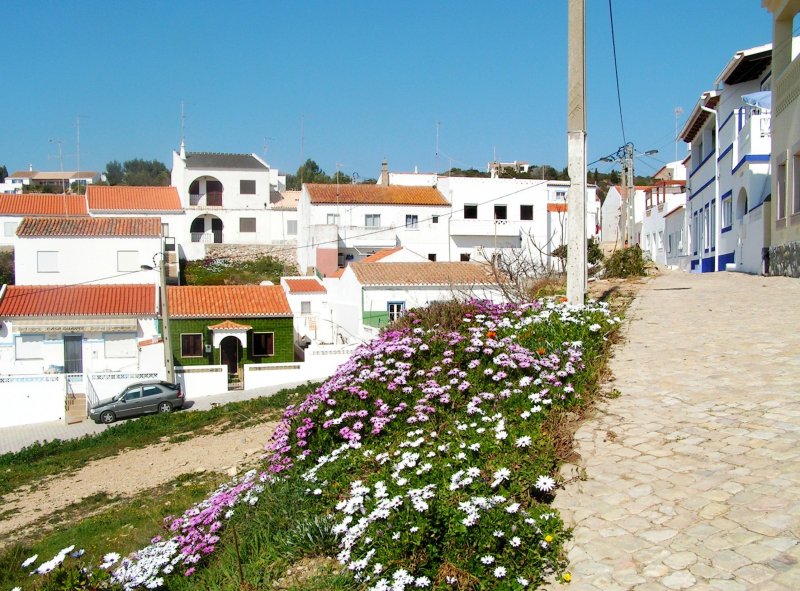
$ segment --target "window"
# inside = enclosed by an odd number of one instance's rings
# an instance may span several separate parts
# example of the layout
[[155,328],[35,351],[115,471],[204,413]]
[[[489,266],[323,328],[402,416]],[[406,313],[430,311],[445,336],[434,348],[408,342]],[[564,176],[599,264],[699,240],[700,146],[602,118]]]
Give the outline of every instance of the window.
[[154,385],[148,386],[142,386],[142,396],[145,397],[154,396],[158,395],[162,393],[162,391],[159,387]]
[[699,165],[702,161],[704,156],[703,149],[704,148],[702,134],[699,134],[699,141],[697,145],[697,163],[698,167]]
[[365,214],[365,227],[380,227],[381,224],[380,219],[380,214]]
[[125,401],[141,399],[142,395],[142,386],[135,386],[137,387],[132,387],[126,390],[124,396]]
[[477,219],[478,215],[478,205],[464,205],[464,219]]
[[387,309],[389,317],[389,321],[391,322],[399,318],[403,314],[405,307],[405,302],[387,302]]
[[710,232],[709,217],[709,210],[707,205],[703,210],[703,222],[702,226],[703,230],[703,247],[705,251],[708,251],[710,247],[710,241],[709,236]]
[[461,253],[460,256],[460,261],[463,262],[469,262],[470,260],[470,254],[468,253]]
[[657,235],[657,246],[658,250],[663,249],[663,231],[659,231]]
[[712,153],[715,151],[716,147],[716,141],[717,139],[716,134],[716,130],[713,126],[710,131],[711,140],[709,149],[710,148],[709,152]]
[[44,335],[40,334],[24,334],[16,336],[14,341],[15,345],[15,359],[20,360],[43,359],[43,351]]
[[672,253],[673,247],[673,234],[669,234],[668,236],[666,252],[669,253],[667,254]]
[[435,253],[429,253],[428,256],[428,260],[434,262],[437,260],[437,257]]
[[438,222],[439,216],[434,215],[433,217],[432,215],[431,221],[432,223],[437,224]]
[[274,333],[271,332],[253,333],[253,349],[252,353],[254,357],[274,356]]
[[104,354],[106,358],[135,358],[137,355],[136,333],[103,333],[104,349]]
[[240,218],[240,233],[252,233],[256,232],[256,218],[251,218]]
[[650,234],[646,234],[645,237],[645,249],[648,249],[648,251],[651,247],[651,236]]
[[410,229],[418,229],[418,215],[406,215],[406,219],[405,226]]
[[337,225],[339,224],[340,216],[337,214],[329,214],[331,213],[327,214],[327,224],[330,225]]
[[792,200],[792,207],[791,212],[793,215],[800,214],[800,153],[798,153],[793,156],[793,177]]
[[203,334],[181,334],[181,356],[186,358],[197,357],[203,357]]
[[785,161],[777,166],[776,198],[777,202],[777,219],[780,220],[786,218],[786,182],[787,166]]
[[140,267],[138,259],[138,251],[117,251],[117,272],[126,272],[139,271]]
[[4,222],[4,237],[11,237],[15,236],[17,226],[17,222]]
[[733,214],[732,205],[732,198],[730,196],[722,200],[722,228],[728,228],[732,226],[732,219]]
[[520,205],[520,220],[527,221],[533,220],[533,205]]
[[503,220],[507,219],[507,205],[494,205],[494,220]]
[[562,190],[558,191],[556,191],[556,198],[560,200],[565,200],[566,198],[566,191]]
[[297,235],[297,220],[288,220],[287,223],[287,234],[290,235]]
[[58,251],[37,251],[37,272],[42,273],[58,273]]
[[309,301],[301,301],[301,314],[304,315],[310,315],[311,313],[311,302]]
[[716,245],[716,200],[714,200],[710,203],[709,218],[709,224],[710,236],[709,238],[712,251]]
[[240,180],[240,194],[245,195],[256,195],[256,180]]
[[677,233],[677,248],[679,253],[682,252],[683,246],[683,233],[684,231],[682,227]]

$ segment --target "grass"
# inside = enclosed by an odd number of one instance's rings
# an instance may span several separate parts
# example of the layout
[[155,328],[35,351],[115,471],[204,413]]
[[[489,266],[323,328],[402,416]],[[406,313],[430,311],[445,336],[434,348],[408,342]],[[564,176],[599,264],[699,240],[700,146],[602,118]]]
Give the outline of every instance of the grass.
[[221,256],[209,256],[202,260],[186,262],[183,271],[185,283],[189,285],[231,285],[258,284],[263,281],[271,281],[277,285],[281,276],[297,275],[296,269],[268,256],[247,260],[234,260]]
[[60,525],[58,530],[42,535],[40,528],[37,533],[0,551],[0,588],[7,589],[37,580],[29,577],[29,569],[20,569],[21,562],[38,553],[39,559],[34,566],[57,554],[60,550],[73,544],[87,551],[81,560],[96,565],[102,562],[102,556],[108,552],[115,551],[124,555],[147,544],[152,536],[159,531],[165,517],[181,511],[206,497],[225,477],[219,474],[205,473],[183,475],[168,483],[141,493],[132,498],[114,499],[103,493],[84,499],[52,516],[50,520]]
[[45,477],[79,469],[88,462],[115,455],[125,450],[139,448],[158,443],[165,437],[176,443],[214,431],[242,428],[277,418],[280,410],[294,401],[301,400],[317,386],[313,382],[291,389],[284,389],[272,396],[225,404],[206,411],[180,412],[145,416],[136,420],[122,422],[98,434],[71,440],[55,440],[43,444],[36,443],[17,452],[0,455],[0,495],[5,494],[21,486],[35,483]]

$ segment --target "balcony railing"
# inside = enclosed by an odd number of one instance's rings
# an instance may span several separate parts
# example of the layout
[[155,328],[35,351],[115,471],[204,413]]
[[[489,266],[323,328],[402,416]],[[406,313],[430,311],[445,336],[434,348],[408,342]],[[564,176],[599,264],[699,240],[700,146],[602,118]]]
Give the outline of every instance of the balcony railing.
[[191,239],[193,243],[200,243],[207,244],[212,243],[219,244],[223,243],[223,231],[215,231],[211,232],[191,232]]
[[222,207],[222,202],[223,192],[209,192],[202,194],[190,194],[190,206],[195,207]]
[[770,124],[770,113],[765,113],[753,112],[752,108],[747,107],[742,110],[743,121],[742,125],[738,132],[738,145],[737,162],[747,155],[760,154],[770,154],[771,149]]

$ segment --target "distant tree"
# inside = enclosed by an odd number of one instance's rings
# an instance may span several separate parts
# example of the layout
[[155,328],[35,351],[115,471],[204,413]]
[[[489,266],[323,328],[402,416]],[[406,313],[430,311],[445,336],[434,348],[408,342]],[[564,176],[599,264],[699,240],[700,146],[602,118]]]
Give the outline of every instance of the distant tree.
[[14,255],[12,251],[0,251],[0,284],[4,284],[13,285],[15,280]]
[[8,176],[8,172],[6,166],[4,165],[0,165],[0,183],[4,182],[5,178]]
[[114,161],[108,162],[106,166],[105,179],[107,184],[113,186],[123,184],[124,176],[124,169],[122,164],[115,160]]
[[368,185],[373,184],[377,184],[377,179],[375,178],[368,178],[360,181],[358,184]]
[[608,180],[612,185],[618,185],[620,182],[620,175],[618,171],[614,170],[613,169],[609,175]]
[[22,190],[23,193],[35,193],[56,194],[62,192],[62,185],[52,185],[50,184],[46,185],[30,184],[28,185],[23,185]]
[[147,186],[168,186],[170,182],[170,172],[162,162],[155,160],[132,159],[121,164],[117,161],[107,162],[105,175],[107,184],[112,185]]
[[70,188],[70,192],[74,194],[78,194],[82,195],[86,193],[86,184],[81,182],[75,182],[71,183]]
[[338,170],[331,179],[331,183],[348,184],[352,184],[352,178]]
[[491,175],[487,172],[485,172],[475,169],[476,168],[463,169],[455,167],[441,174],[445,176],[468,177],[487,178]]
[[287,189],[294,190],[300,190],[303,183],[320,183],[324,184],[335,183],[336,180],[323,171],[315,161],[311,159],[307,159],[305,163],[299,167],[296,173],[287,175]]

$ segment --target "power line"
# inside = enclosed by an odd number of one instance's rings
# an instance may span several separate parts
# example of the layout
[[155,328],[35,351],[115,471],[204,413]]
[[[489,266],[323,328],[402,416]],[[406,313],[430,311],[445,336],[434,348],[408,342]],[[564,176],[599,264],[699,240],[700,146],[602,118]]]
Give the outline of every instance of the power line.
[[617,57],[615,37],[615,32],[612,5],[612,0],[608,1],[609,8],[612,44],[616,85],[619,113],[621,127],[623,140],[623,144],[627,144],[622,109],[620,88],[619,79]]

